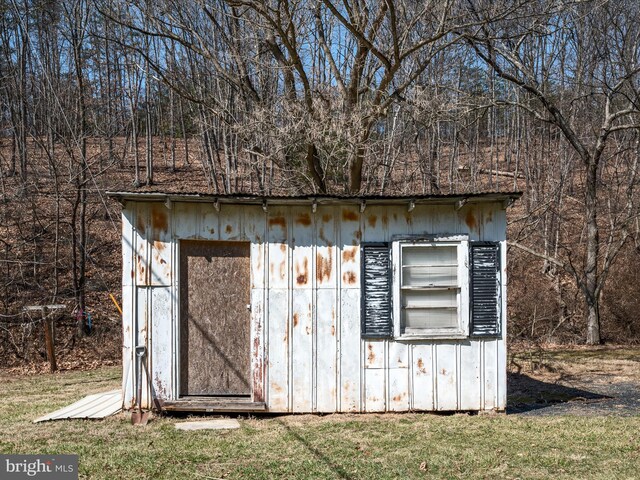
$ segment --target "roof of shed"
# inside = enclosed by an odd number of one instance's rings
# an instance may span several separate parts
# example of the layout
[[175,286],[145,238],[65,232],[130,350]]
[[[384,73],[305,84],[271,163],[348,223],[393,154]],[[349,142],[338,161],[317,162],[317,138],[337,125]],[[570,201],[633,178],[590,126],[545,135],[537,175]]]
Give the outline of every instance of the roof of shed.
[[292,196],[265,196],[241,193],[229,194],[195,193],[179,193],[146,191],[142,192],[126,191],[111,191],[106,194],[122,203],[129,201],[146,202],[215,202],[233,204],[275,205],[296,204],[302,205],[309,204],[360,204],[364,202],[371,204],[395,204],[411,202],[418,204],[452,204],[458,202],[506,202],[510,204],[521,196],[523,192],[494,192],[422,195],[424,194],[398,196],[394,195],[351,195],[319,194]]

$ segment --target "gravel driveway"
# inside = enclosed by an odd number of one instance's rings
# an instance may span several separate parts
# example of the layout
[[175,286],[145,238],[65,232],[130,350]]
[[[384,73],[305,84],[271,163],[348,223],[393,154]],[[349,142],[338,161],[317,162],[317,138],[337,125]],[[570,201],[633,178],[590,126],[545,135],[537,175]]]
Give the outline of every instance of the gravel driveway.
[[523,372],[522,363],[518,364],[518,370],[508,374],[508,388],[507,413],[526,416],[539,415],[616,415],[623,416],[640,415],[640,349],[599,349],[597,350],[579,350],[575,352],[545,352],[543,361],[536,364],[539,369]]

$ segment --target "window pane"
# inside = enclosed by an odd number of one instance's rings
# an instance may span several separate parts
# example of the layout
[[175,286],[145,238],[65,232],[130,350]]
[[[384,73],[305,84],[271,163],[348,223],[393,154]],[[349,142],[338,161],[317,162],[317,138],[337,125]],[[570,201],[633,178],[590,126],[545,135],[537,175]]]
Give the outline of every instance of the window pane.
[[403,268],[402,286],[457,286],[457,266],[408,266]]
[[448,308],[425,308],[421,309],[408,309],[404,310],[404,329],[406,333],[417,333],[410,330],[417,329],[448,328],[455,328],[458,326],[457,315],[457,310]]
[[402,296],[403,298],[402,305],[407,308],[432,307],[457,307],[457,290],[404,290]]
[[454,246],[444,246],[422,245],[420,246],[405,246],[402,250],[402,261],[403,265],[457,265],[457,248]]

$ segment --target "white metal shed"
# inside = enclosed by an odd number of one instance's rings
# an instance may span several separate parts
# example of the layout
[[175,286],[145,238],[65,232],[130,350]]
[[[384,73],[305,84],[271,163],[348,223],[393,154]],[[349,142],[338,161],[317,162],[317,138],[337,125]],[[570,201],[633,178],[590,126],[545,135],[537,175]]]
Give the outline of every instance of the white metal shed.
[[[365,197],[315,196],[296,197],[110,192],[123,206],[123,407],[134,407],[136,375],[143,375],[142,407],[151,407],[154,399],[166,409],[193,411],[342,412],[505,410],[506,398],[506,209],[520,194],[516,192],[404,197],[369,196]],[[135,346],[146,346],[145,368],[136,371]]]

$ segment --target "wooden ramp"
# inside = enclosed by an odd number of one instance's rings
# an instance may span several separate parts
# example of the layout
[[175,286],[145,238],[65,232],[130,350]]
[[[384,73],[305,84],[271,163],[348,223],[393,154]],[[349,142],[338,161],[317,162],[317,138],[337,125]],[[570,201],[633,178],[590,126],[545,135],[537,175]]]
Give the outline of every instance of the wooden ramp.
[[34,420],[34,423],[53,420],[72,419],[72,418],[81,419],[101,419],[119,413],[122,409],[122,395],[120,390],[115,390],[111,391],[90,395],[70,405]]

